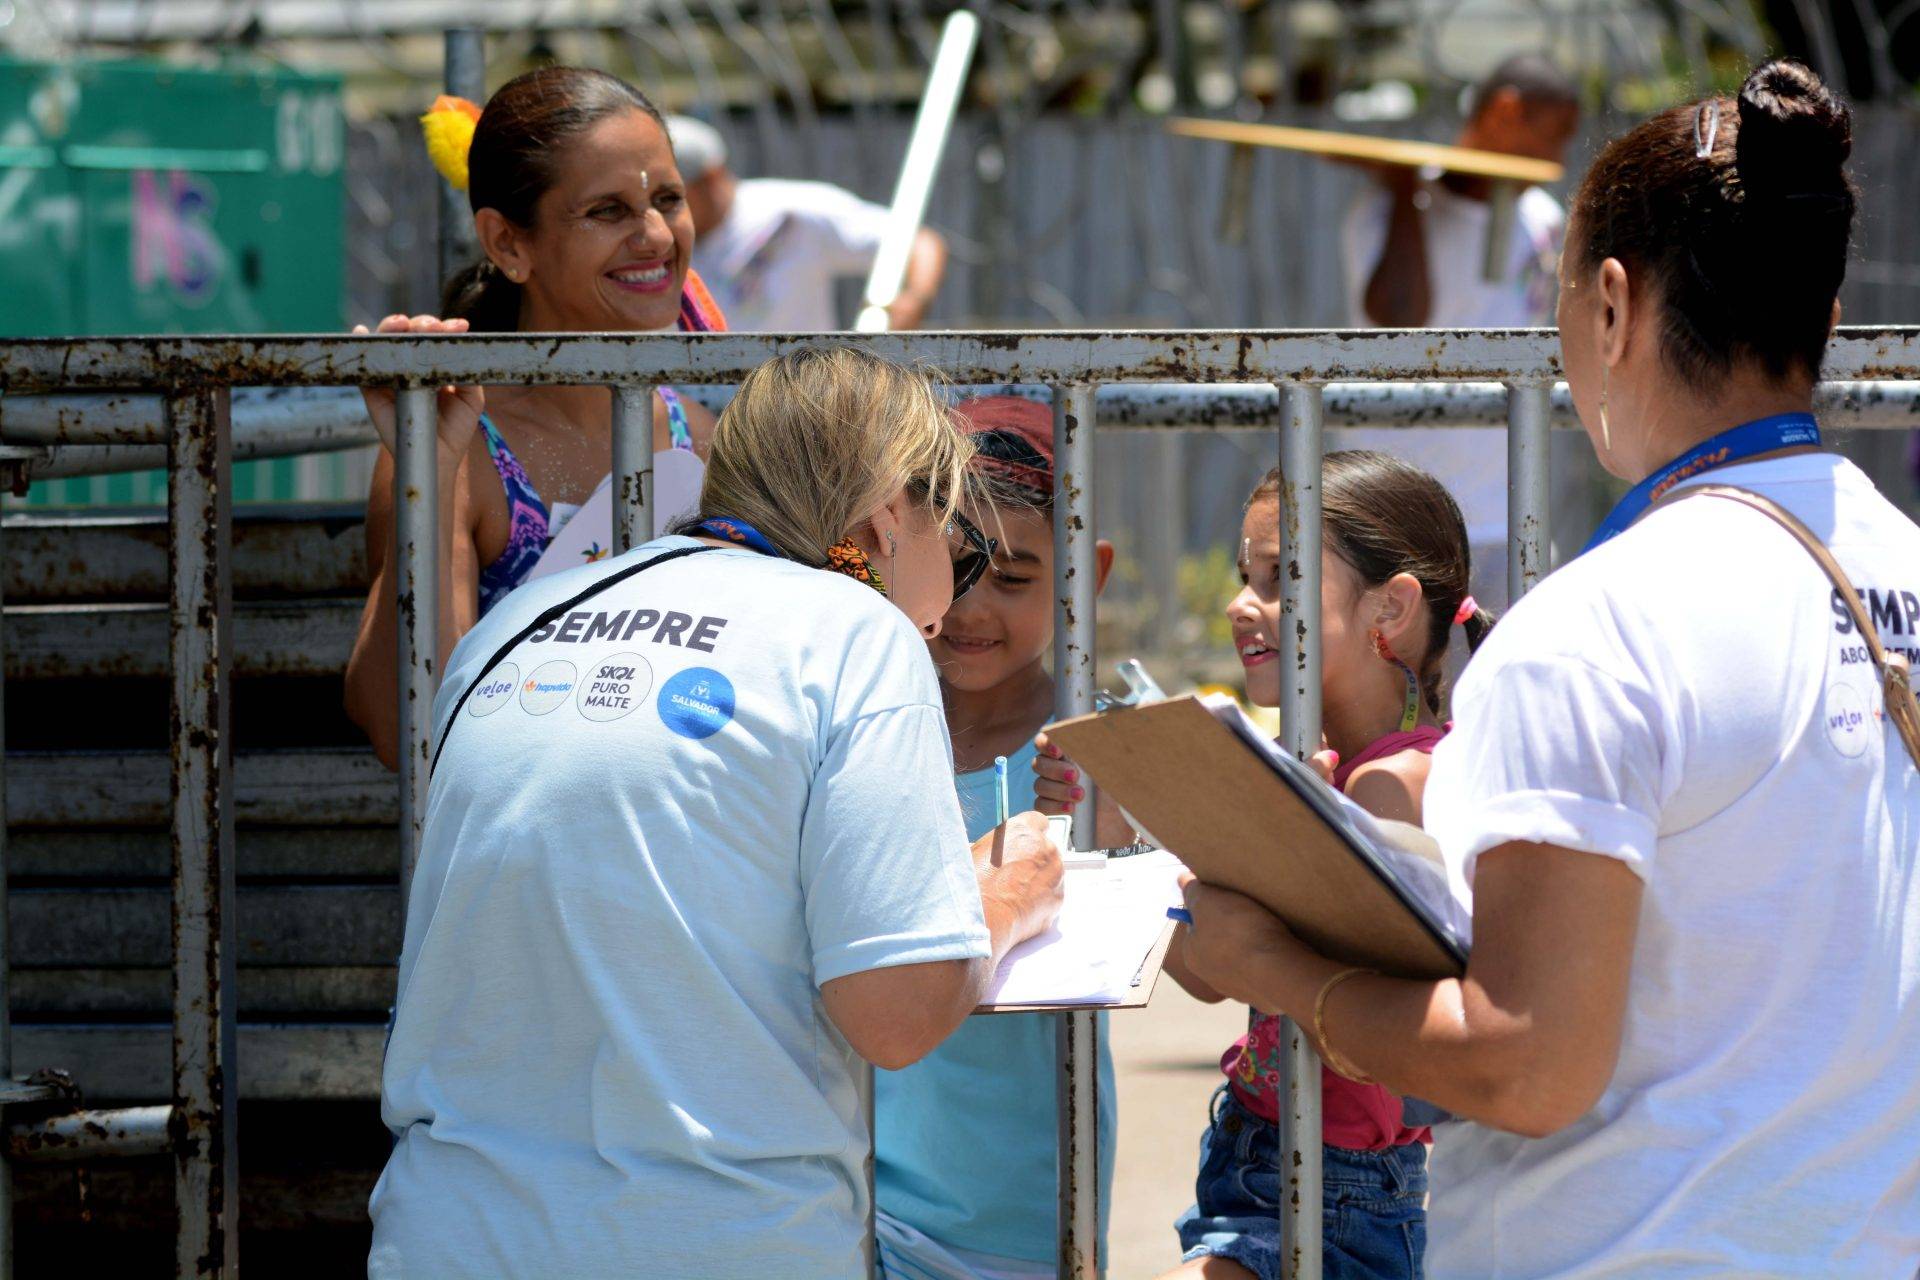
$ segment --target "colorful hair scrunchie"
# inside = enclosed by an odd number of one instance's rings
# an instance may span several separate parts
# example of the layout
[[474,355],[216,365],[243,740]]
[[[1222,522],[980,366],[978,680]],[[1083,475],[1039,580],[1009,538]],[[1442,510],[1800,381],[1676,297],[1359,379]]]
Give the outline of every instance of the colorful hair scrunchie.
[[[733,543],[767,556],[785,559],[786,555],[759,530],[745,521],[729,517],[708,517],[681,531],[689,535],[705,536]],[[885,583],[866,555],[850,537],[828,548],[826,563],[820,568],[850,577],[886,594]]]
[[439,174],[456,190],[464,192],[469,188],[468,156],[475,131],[482,112],[481,108],[468,100],[450,95],[440,95],[420,120],[429,157]]

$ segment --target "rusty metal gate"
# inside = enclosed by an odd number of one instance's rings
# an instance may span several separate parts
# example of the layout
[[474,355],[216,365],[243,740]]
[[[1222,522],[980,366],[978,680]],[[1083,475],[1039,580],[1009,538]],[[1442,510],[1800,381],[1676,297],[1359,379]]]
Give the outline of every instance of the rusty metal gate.
[[[0,343],[0,432],[23,423],[42,447],[164,449],[172,477],[169,497],[173,1022],[170,1106],[72,1115],[7,1134],[10,1159],[169,1150],[174,1155],[178,1274],[233,1276],[237,1260],[235,1153],[236,1056],[232,752],[230,738],[232,389],[377,385],[397,387],[399,451],[394,481],[400,552],[401,872],[410,875],[423,821],[434,687],[435,387],[450,383],[608,386],[614,397],[613,458],[622,548],[652,524],[651,393],[656,384],[732,384],[765,359],[815,339],[787,336],[659,335],[145,338]],[[1056,441],[1056,709],[1061,716],[1092,710],[1094,689],[1093,554],[1097,528],[1090,479],[1104,387],[1144,383],[1278,388],[1284,575],[1282,627],[1297,637],[1282,697],[1286,745],[1304,755],[1319,739],[1320,469],[1326,386],[1335,383],[1503,384],[1509,437],[1509,573],[1516,598],[1546,573],[1547,439],[1559,359],[1551,330],[1375,331],[946,333],[848,338],[885,357],[934,367],[958,385],[1045,384],[1053,389]],[[1097,1019],[1089,1012],[1059,1018],[1060,1275],[1080,1280],[1097,1275]],[[1290,1027],[1282,1143],[1291,1275],[1320,1275],[1320,1069],[1303,1036]],[[1832,379],[1879,383],[1920,378],[1920,327],[1839,330],[1826,365]],[[1905,415],[1874,414],[1874,387],[1822,392],[1855,427],[1900,426]],[[48,1097],[54,1086],[13,1084],[8,1024],[0,1021],[0,1105]],[[1093,844],[1089,806],[1075,815],[1076,844]],[[0,951],[0,1019],[7,1010],[4,953]]]

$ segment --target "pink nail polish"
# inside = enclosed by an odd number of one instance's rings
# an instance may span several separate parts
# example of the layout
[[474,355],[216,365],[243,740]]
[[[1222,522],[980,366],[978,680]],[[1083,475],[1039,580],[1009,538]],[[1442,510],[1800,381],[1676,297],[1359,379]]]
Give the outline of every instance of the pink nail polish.
[[1075,801],[1083,800],[1085,794],[1083,788],[1075,786],[1071,791],[1072,797]]
[[1065,771],[1065,781],[1072,783],[1077,781],[1077,770],[1070,768]]

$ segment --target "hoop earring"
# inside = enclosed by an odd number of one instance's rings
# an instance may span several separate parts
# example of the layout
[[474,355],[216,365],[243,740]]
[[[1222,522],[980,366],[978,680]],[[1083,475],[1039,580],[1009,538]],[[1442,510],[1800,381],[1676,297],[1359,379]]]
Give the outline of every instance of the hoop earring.
[[1375,652],[1383,660],[1400,669],[1406,680],[1406,690],[1400,726],[1400,732],[1409,732],[1417,727],[1420,707],[1420,694],[1418,678],[1413,669],[1399,659],[1378,629],[1373,629],[1370,634]]

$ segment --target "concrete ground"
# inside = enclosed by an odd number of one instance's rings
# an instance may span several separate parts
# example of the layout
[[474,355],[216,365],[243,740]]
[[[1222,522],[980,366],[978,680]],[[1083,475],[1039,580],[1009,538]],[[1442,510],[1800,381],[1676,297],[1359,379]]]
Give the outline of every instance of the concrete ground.
[[1211,1006],[1195,1001],[1164,975],[1148,1008],[1114,1013],[1108,1020],[1118,1083],[1119,1130],[1107,1273],[1111,1280],[1149,1280],[1176,1265],[1180,1258],[1172,1221],[1193,1202],[1199,1139],[1206,1125],[1208,1100],[1220,1081],[1219,1058],[1232,1040],[1246,1030],[1246,1006],[1227,1002]]

